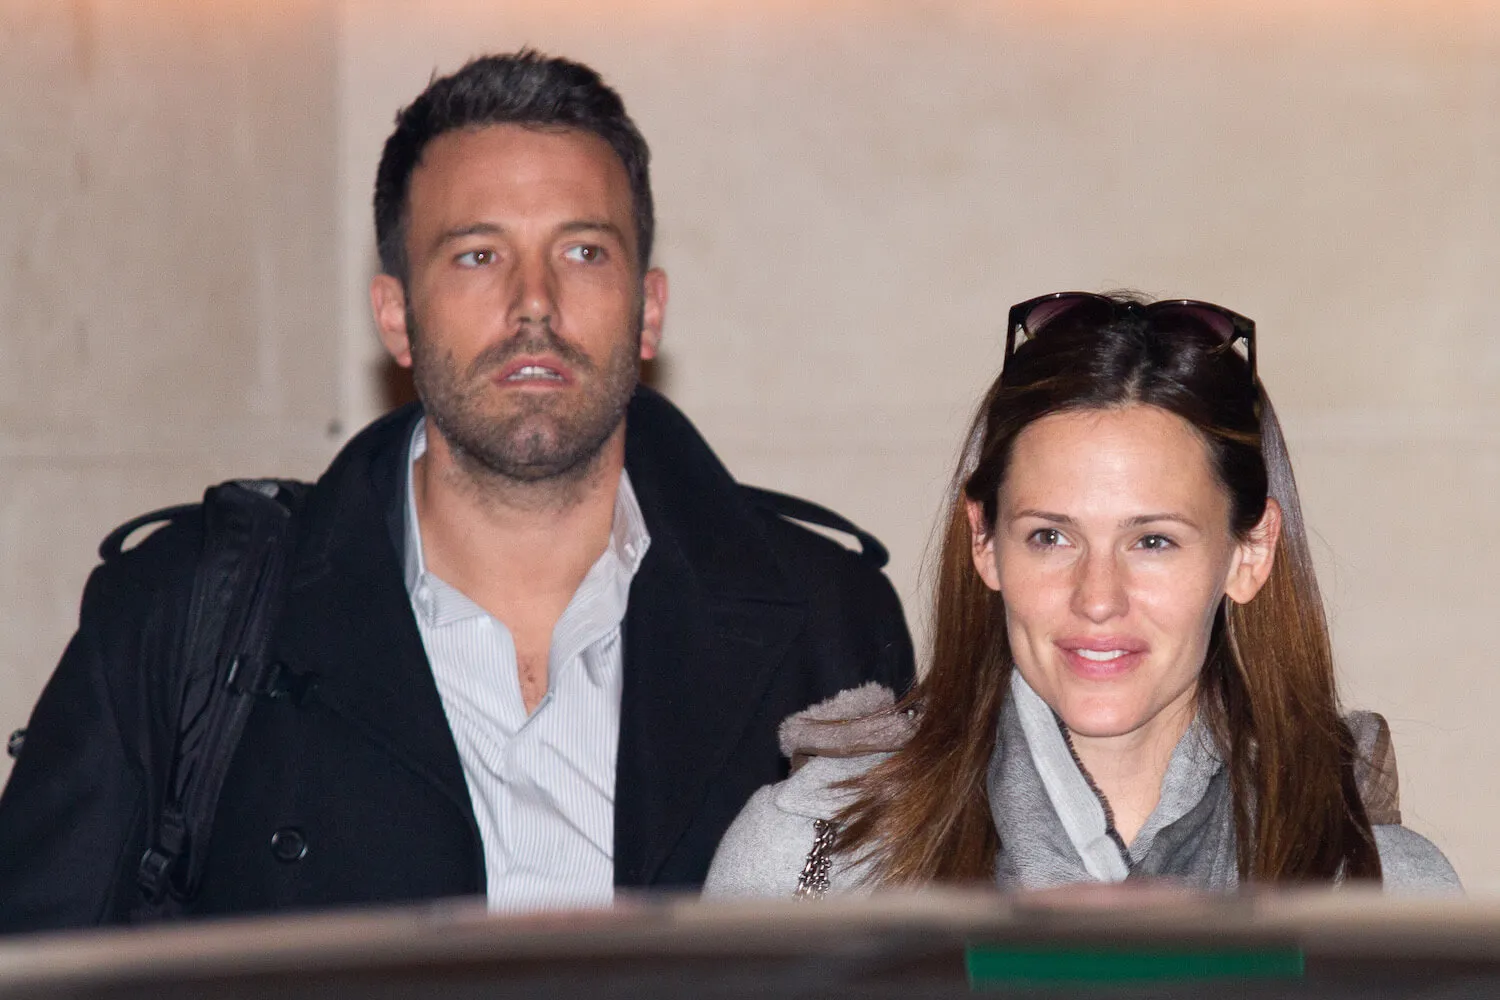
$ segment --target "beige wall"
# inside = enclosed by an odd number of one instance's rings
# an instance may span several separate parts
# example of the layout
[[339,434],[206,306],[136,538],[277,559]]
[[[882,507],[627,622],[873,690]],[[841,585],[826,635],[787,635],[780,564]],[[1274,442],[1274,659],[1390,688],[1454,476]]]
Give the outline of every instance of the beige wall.
[[79,595],[102,533],[136,512],[197,497],[207,483],[235,475],[316,473],[337,444],[340,396],[337,284],[335,11],[331,4],[285,3],[271,17],[244,3],[0,0],[0,249],[0,730],[21,726],[75,623]]
[[[1,725],[18,724],[67,633],[94,538],[133,509],[194,494],[205,480],[239,471],[311,471],[327,452],[331,418],[347,433],[381,406],[364,294],[372,253],[367,207],[376,156],[396,107],[472,53],[531,44],[593,62],[621,90],[654,147],[662,263],[672,277],[664,383],[743,478],[800,492],[843,509],[891,544],[894,577],[916,618],[922,607],[918,568],[967,412],[996,367],[1005,306],[1043,290],[1122,287],[1220,300],[1260,321],[1262,370],[1288,428],[1331,607],[1348,702],[1384,710],[1397,730],[1409,824],[1440,842],[1475,888],[1500,890],[1500,859],[1485,847],[1500,801],[1485,761],[1500,749],[1500,690],[1479,634],[1500,616],[1493,566],[1500,561],[1500,343],[1489,322],[1500,244],[1500,4],[1451,0],[1188,2],[635,2],[309,0],[257,17],[249,4],[0,2],[0,15],[35,35],[0,52],[11,96],[49,79],[53,111],[5,98],[0,181],[25,195],[0,202],[0,309],[4,313],[0,538],[11,557],[0,570]],[[80,181],[75,151],[113,168]]]

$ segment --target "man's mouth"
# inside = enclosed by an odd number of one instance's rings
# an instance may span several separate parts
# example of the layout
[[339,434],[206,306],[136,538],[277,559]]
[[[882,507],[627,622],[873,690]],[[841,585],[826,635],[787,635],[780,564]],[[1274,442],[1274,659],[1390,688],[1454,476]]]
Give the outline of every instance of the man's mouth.
[[503,381],[511,382],[535,380],[562,382],[566,381],[565,377],[555,369],[542,365],[528,364],[519,368],[505,376]]
[[532,386],[543,388],[565,386],[572,383],[572,373],[567,366],[560,361],[546,355],[532,355],[513,358],[492,374],[496,383],[521,387]]

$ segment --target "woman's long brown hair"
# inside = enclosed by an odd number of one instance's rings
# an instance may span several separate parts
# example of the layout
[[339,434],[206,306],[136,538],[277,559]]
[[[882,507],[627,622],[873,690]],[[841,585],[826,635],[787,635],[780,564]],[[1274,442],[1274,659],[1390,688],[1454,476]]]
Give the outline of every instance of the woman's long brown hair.
[[1204,440],[1216,477],[1231,499],[1231,530],[1241,539],[1260,521],[1269,496],[1281,506],[1282,524],[1270,577],[1255,599],[1241,606],[1225,598],[1199,681],[1199,706],[1229,767],[1241,880],[1250,881],[1329,881],[1339,877],[1380,878],[1380,861],[1354,778],[1355,741],[1339,715],[1328,631],[1285,444],[1271,403],[1241,355],[1207,332],[1161,327],[1138,313],[1105,323],[1058,321],[1016,350],[978,410],[955,479],[937,566],[929,670],[895,711],[916,710],[916,728],[907,746],[848,785],[860,794],[840,815],[839,849],[871,860],[874,880],[886,885],[992,878],[999,842],[985,785],[1001,707],[1009,689],[1012,663],[1002,597],[986,587],[973,566],[966,499],[981,504],[991,531],[1014,440],[1028,425],[1046,415],[1076,410],[1151,404],[1183,418]]

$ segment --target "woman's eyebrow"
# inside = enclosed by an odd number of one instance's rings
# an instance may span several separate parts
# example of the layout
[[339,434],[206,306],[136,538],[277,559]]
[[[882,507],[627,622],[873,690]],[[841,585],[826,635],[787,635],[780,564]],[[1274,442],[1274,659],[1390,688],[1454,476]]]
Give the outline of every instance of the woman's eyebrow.
[[1199,529],[1198,523],[1184,514],[1168,512],[1138,515],[1122,521],[1118,525],[1122,528],[1131,528],[1144,526],[1148,524],[1166,521],[1179,523],[1195,530]]
[[[1161,522],[1175,522],[1196,530],[1200,528],[1196,521],[1184,514],[1172,512],[1162,512],[1137,515],[1118,522],[1118,527],[1122,529],[1134,528]],[[1007,518],[1012,521],[1028,518],[1033,518],[1065,526],[1076,526],[1079,522],[1074,518],[1065,514],[1037,509],[1027,508],[1016,511]]]
[[1072,517],[1068,515],[1036,509],[1026,508],[1011,513],[1008,519],[1013,521],[1025,518],[1033,518],[1069,526],[1075,526],[1078,522]]

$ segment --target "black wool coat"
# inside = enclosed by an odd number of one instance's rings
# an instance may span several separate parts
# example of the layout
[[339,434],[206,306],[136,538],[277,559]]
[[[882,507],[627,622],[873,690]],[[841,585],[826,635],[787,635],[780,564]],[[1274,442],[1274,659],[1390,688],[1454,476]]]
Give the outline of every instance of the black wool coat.
[[[300,517],[286,606],[272,652],[295,675],[314,678],[304,698],[256,701],[225,782],[192,914],[224,914],[390,902],[484,893],[486,863],[465,780],[403,584],[401,560],[404,459],[416,407],[383,417],[349,443],[313,488]],[[914,674],[911,644],[896,595],[873,563],[841,545],[777,515],[737,485],[685,417],[660,396],[642,388],[627,412],[627,466],[652,542],[632,586],[624,627],[624,674],[616,785],[615,878],[617,887],[698,887],[721,835],[753,791],[787,773],[775,739],[782,718],[842,689],[871,680],[904,691]],[[126,921],[140,898],[135,882],[175,730],[159,678],[162,636],[178,635],[202,532],[202,518],[186,514],[95,570],[84,593],[79,627],[33,713],[26,742],[0,803],[0,933]]]

